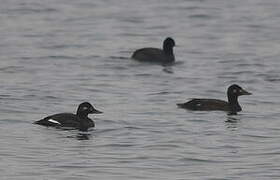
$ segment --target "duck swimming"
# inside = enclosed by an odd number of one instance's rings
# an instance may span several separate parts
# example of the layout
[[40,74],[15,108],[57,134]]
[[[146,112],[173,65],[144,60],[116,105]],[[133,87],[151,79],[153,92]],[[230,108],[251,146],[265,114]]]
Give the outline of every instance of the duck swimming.
[[87,102],[84,102],[79,105],[76,114],[68,113],[61,113],[52,115],[44,118],[33,123],[35,124],[44,125],[42,126],[62,127],[72,127],[80,130],[81,131],[86,131],[91,127],[95,127],[95,123],[89,117],[88,119],[88,114],[98,114],[102,113],[102,112],[94,108],[91,104]]
[[175,57],[173,52],[173,48],[175,45],[175,41],[170,37],[168,37],[164,40],[163,45],[163,49],[155,48],[142,48],[137,50],[133,53],[132,58],[139,61],[144,62],[160,63],[165,64],[173,63],[175,61]]
[[183,103],[177,104],[178,107],[190,110],[203,111],[226,111],[230,113],[228,114],[238,114],[236,113],[242,111],[242,109],[238,102],[238,97],[244,95],[251,95],[252,93],[246,91],[239,86],[239,85],[234,84],[230,86],[229,87],[227,91],[228,102],[226,101],[215,99],[199,99],[195,98],[185,103]]

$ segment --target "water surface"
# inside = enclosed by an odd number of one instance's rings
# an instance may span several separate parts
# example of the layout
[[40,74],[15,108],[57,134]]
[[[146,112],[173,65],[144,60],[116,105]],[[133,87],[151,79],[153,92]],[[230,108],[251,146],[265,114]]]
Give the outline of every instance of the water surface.
[[[0,9],[0,109],[1,113],[0,124],[0,173],[2,179],[63,179],[67,180],[110,179],[130,180],[134,179],[161,180],[210,179],[280,179],[280,164],[280,102],[279,88],[280,76],[280,38],[279,33],[280,23],[279,0],[234,1],[206,0],[146,1],[113,0],[99,1],[60,1],[10,0],[2,3]],[[82,135],[77,131],[65,131],[33,125],[34,121],[58,112],[75,112],[78,105],[84,101],[88,101],[105,113],[94,118],[97,127],[86,135]],[[227,99],[225,92],[229,84],[237,83],[254,95],[239,98],[243,111],[235,116],[229,116],[222,112],[192,112],[177,108],[175,103],[180,103],[194,97]],[[135,49],[145,47],[161,47],[163,39],[168,36],[173,37],[178,45],[175,49],[176,64],[169,67],[136,62],[129,58]]]

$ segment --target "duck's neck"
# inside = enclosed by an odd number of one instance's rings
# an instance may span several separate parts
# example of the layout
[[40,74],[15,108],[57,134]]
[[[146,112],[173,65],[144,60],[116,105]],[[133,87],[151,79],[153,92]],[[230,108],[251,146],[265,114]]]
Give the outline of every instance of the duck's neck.
[[79,130],[82,131],[87,131],[88,129],[87,122],[86,118],[87,120],[88,116],[87,118],[88,114],[86,113],[78,113],[77,111],[77,115],[80,123]]
[[173,51],[173,47],[172,47],[169,45],[164,44],[163,46],[163,50],[166,55],[174,57]]
[[88,114],[86,113],[81,112],[77,112],[77,116],[82,119],[83,119],[87,118]]
[[238,102],[238,96],[233,95],[233,96],[228,94],[228,98],[229,106],[231,112],[234,113],[241,111],[242,109]]

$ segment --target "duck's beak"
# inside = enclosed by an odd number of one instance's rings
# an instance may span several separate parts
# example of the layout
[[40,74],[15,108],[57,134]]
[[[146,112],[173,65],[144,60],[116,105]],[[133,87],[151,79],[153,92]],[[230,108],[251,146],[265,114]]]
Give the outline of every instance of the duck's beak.
[[251,95],[253,94],[249,92],[243,89],[242,89],[240,93],[240,95]]
[[100,114],[104,112],[98,110],[94,108],[91,109],[91,114]]

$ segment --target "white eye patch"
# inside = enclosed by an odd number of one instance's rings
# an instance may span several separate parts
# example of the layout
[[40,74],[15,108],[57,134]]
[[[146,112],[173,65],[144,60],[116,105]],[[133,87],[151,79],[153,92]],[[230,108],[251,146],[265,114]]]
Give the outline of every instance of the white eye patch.
[[50,119],[47,121],[57,124],[62,124],[57,121],[52,119]]
[[89,108],[87,107],[83,107],[82,110],[87,110]]
[[235,89],[234,88],[233,93],[237,93],[237,90]]

